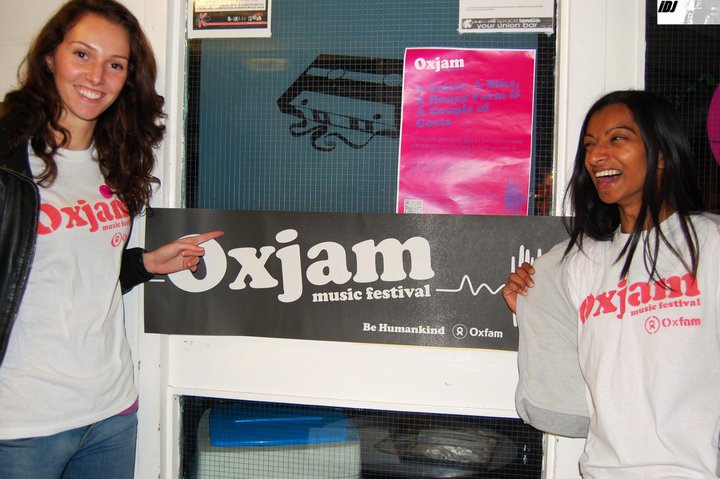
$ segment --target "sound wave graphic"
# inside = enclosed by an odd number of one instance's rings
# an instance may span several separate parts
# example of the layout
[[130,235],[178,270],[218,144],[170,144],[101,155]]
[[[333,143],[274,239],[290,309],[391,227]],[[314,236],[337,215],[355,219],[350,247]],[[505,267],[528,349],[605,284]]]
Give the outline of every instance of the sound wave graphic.
[[511,273],[516,271],[516,268],[521,266],[525,262],[532,264],[534,263],[534,260],[542,255],[542,250],[538,248],[537,253],[535,258],[530,255],[530,250],[523,245],[519,247],[518,257],[512,256],[511,259],[511,267],[510,269]]
[[[477,288],[474,287],[469,275],[465,274],[462,278],[460,284],[457,288],[444,289],[436,288],[435,291],[439,293],[459,293],[467,287],[473,296],[477,296],[482,290],[486,290],[492,295],[498,294],[506,284],[504,283],[494,289],[485,282],[481,282]],[[529,248],[524,245],[520,245],[517,256],[511,256],[510,272],[512,273],[524,263],[527,262],[533,265],[535,258],[542,256],[542,250],[537,248],[536,256],[532,256]],[[517,321],[516,316],[513,312],[513,325],[517,328]]]
[[[446,289],[435,288],[435,292],[456,293],[462,291],[466,285],[468,286],[472,295],[477,296],[481,290],[486,289],[490,294],[495,295],[506,285],[504,283],[495,289],[483,282],[475,289],[469,275],[465,274],[462,279],[458,288]],[[524,263],[527,262],[533,265],[535,258],[542,256],[542,250],[538,249],[535,257],[531,256],[531,251],[524,245],[520,245],[517,257],[511,256],[510,272],[512,273]]]
[[436,288],[435,291],[437,292],[452,293],[456,293],[462,291],[467,284],[473,296],[477,296],[482,289],[486,289],[490,294],[495,295],[503,288],[505,284],[500,285],[497,289],[493,290],[487,283],[482,283],[476,288],[473,287],[472,281],[468,275],[464,275],[458,288],[450,289],[444,289]]

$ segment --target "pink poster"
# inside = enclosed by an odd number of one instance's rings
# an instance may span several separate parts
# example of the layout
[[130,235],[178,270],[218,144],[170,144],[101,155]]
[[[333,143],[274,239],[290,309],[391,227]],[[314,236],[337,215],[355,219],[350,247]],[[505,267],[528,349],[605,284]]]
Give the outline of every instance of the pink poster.
[[530,184],[534,96],[535,50],[432,49],[407,49],[405,55],[397,208],[398,213],[425,213],[515,215],[527,215]]

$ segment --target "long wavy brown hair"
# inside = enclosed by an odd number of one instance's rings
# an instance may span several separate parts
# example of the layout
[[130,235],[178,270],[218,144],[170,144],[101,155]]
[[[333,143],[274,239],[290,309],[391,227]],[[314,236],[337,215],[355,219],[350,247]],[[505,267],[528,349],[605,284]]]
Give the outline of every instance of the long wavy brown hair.
[[[164,99],[155,90],[157,67],[152,49],[138,21],[127,8],[113,0],[72,0],[62,6],[37,35],[18,71],[19,88],[8,93],[4,100],[5,113],[0,119],[0,127],[8,132],[10,152],[25,147],[29,142],[35,154],[45,162],[45,169],[37,177],[38,184],[45,187],[51,185],[59,172],[54,157],[58,150],[68,143],[70,133],[58,124],[64,109],[46,58],[52,56],[68,31],[86,14],[96,14],[128,31],[130,42],[130,56],[126,84],[116,100],[98,119],[93,135],[100,168],[107,183],[126,204],[131,215],[135,216],[148,206],[154,188],[160,181],[152,174],[155,163],[154,153],[164,134],[165,127],[162,123]],[[58,132],[62,140],[55,139]]]

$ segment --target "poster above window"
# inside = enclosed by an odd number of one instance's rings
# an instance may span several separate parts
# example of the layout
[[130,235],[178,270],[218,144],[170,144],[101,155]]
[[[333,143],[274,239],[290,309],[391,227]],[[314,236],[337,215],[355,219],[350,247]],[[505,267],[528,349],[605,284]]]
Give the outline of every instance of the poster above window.
[[516,0],[459,0],[459,33],[507,33],[536,32],[553,33],[554,25],[554,0],[546,0],[520,1]]
[[188,0],[188,38],[234,38],[267,37],[271,36],[270,22],[271,0]]
[[529,49],[480,49],[408,48],[405,55],[405,62],[399,162],[397,212],[403,213],[527,215],[532,159],[536,51]]

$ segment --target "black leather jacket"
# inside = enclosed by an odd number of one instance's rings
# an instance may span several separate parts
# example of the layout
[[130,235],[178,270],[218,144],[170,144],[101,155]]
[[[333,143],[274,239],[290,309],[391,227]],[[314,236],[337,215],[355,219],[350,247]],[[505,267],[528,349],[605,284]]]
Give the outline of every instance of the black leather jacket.
[[[23,296],[34,257],[40,201],[38,188],[31,175],[26,147],[7,155],[0,154],[0,365],[5,355],[10,335]],[[123,253],[120,279],[123,293],[153,277],[144,267],[142,260],[143,248],[128,248]],[[0,152],[7,152],[7,140],[4,132],[0,132]]]

